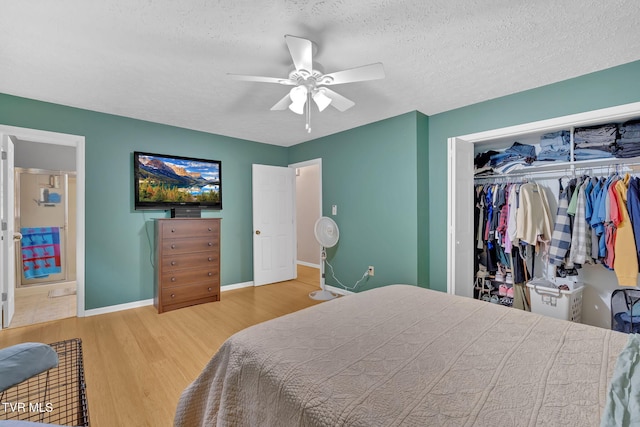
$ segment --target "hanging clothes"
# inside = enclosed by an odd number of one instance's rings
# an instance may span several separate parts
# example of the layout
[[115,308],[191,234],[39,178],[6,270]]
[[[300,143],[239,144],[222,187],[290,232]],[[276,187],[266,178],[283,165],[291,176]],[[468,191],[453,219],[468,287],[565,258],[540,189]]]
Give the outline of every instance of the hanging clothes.
[[636,248],[636,254],[639,266],[640,266],[640,179],[636,177],[632,177],[629,182],[627,196],[627,209],[631,222],[634,235],[634,240]]
[[574,226],[572,232],[570,262],[575,265],[579,264],[581,265],[588,261],[590,262],[591,237],[591,233],[586,220],[586,196],[585,192],[586,186],[583,181],[583,184],[576,188],[577,200],[574,218]]
[[536,183],[527,183],[520,186],[520,197],[519,206],[516,213],[517,228],[516,237],[521,240],[535,247],[537,252],[540,246],[539,243],[547,244],[551,239],[552,235],[551,215],[545,189]]
[[509,197],[509,206],[507,226],[507,238],[509,243],[509,247],[505,246],[506,251],[510,251],[512,247],[517,245],[518,243],[516,235],[517,230],[516,215],[518,205],[519,201],[519,191],[520,185],[514,183],[511,187]]
[[560,182],[560,192],[557,213],[553,231],[551,245],[549,251],[549,262],[555,265],[561,265],[565,263],[565,259],[568,253],[571,243],[572,237],[569,216],[567,212],[568,208],[568,194],[567,189],[563,189],[561,179]]
[[617,198],[617,210],[612,215],[612,221],[616,227],[615,253],[616,257],[613,266],[615,272],[620,286],[630,286],[634,287],[637,285],[638,269],[637,255],[634,237],[633,229],[631,225],[630,218],[626,208],[627,200],[628,184],[631,176],[627,173],[623,180],[618,180],[614,187],[615,195]]

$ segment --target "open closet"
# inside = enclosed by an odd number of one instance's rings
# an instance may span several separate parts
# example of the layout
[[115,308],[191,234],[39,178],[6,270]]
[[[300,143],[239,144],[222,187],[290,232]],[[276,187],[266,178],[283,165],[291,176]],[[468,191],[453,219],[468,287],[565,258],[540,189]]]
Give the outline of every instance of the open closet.
[[[544,192],[550,214],[551,230],[547,229],[546,243],[538,245],[533,257],[533,268],[529,273],[531,279],[555,277],[556,266],[563,264],[550,262],[549,251],[561,193],[570,185],[581,187],[583,183],[592,185],[602,185],[613,177],[624,180],[627,173],[631,176],[640,172],[640,157],[628,148],[624,158],[594,154],[590,145],[579,144],[580,150],[576,149],[576,143],[583,141],[580,133],[589,128],[612,126],[619,132],[619,126],[640,118],[640,102],[479,133],[449,138],[448,217],[448,292],[469,297],[477,296],[476,272],[478,267],[478,220],[476,207],[478,200],[478,186],[486,186],[487,190],[500,190],[503,198],[505,189],[529,183]],[[617,289],[637,285],[637,278],[631,283],[597,259],[595,263],[588,259],[578,266],[574,280],[583,283],[581,323],[607,328],[611,327],[611,295]],[[553,154],[554,159],[541,155],[542,162],[536,159],[548,144],[540,139],[550,135],[562,135],[569,140],[567,158]],[[480,178],[474,175],[474,164],[481,153],[490,153],[496,160],[491,174]],[[505,166],[505,162],[498,162],[509,157],[509,151],[523,153],[521,161]],[[535,149],[536,161],[527,158],[531,146]],[[506,289],[510,281],[502,278]]]

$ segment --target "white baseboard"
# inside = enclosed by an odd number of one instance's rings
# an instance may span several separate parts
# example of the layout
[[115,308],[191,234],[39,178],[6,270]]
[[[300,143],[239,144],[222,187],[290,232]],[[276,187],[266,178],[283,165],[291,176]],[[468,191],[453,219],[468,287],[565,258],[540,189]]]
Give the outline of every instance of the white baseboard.
[[221,292],[223,292],[237,289],[249,287],[253,287],[254,286],[254,282],[252,281],[248,281],[250,282],[246,282],[235,284],[221,286]]
[[144,300],[127,303],[87,310],[85,310],[85,317],[103,314],[120,311],[152,305],[153,305],[153,299],[147,299],[149,300]]
[[[104,307],[89,310],[85,310],[85,317],[109,313],[120,311],[152,305],[154,303],[153,299],[144,300],[138,301],[122,304]],[[253,281],[221,286],[221,292],[237,289],[254,286]]]
[[308,267],[315,268],[319,269],[320,268],[320,264],[315,264],[308,262],[298,260],[296,263],[299,265],[307,266]]

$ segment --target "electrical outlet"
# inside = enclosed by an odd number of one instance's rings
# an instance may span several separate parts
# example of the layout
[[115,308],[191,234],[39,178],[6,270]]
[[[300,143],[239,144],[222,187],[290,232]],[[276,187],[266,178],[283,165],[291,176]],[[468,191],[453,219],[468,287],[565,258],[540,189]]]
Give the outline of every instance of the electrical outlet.
[[368,269],[368,275],[370,276],[374,276],[374,266],[369,266]]

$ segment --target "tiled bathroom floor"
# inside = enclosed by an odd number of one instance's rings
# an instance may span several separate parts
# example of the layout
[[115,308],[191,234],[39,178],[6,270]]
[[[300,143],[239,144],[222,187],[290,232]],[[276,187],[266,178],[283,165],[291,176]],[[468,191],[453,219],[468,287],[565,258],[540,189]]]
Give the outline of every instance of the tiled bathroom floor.
[[50,285],[40,285],[16,289],[15,298],[15,314],[9,327],[11,328],[76,316],[76,294],[52,298],[49,298],[49,291],[55,289],[76,288],[76,282],[66,282]]

